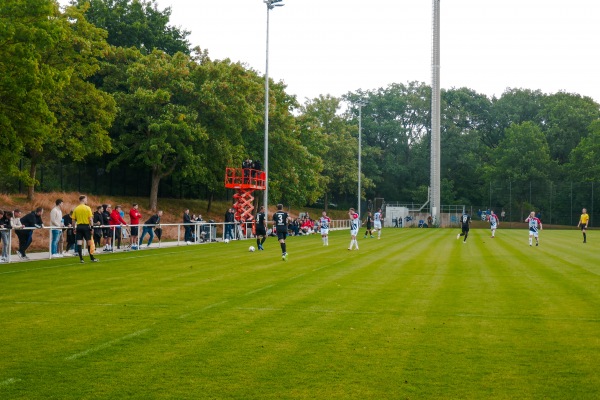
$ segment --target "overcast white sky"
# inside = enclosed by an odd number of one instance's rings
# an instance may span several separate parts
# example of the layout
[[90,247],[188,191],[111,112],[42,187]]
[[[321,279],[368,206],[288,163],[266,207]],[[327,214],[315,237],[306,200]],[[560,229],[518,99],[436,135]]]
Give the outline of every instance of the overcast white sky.
[[[554,93],[561,90],[591,97],[600,103],[600,0],[441,0],[441,88],[466,87],[489,96],[499,96],[508,88],[539,89],[546,93]],[[288,93],[297,95],[300,103],[324,93],[336,96],[360,89],[371,90],[397,83],[412,81],[431,83],[432,0],[282,0],[285,6],[275,8],[270,15],[269,76],[277,81],[284,81],[288,86]],[[266,6],[262,0],[156,0],[160,9],[172,7],[171,24],[191,31],[190,42],[207,50],[212,59],[229,59],[242,62],[263,74],[266,60]]]
[[[441,88],[467,87],[484,94],[500,96],[507,87],[537,89],[550,94],[560,90],[590,96],[600,103],[600,0],[441,0]],[[297,95],[299,101],[323,94],[341,95],[358,89],[371,90],[397,82],[420,81],[431,84],[431,44],[432,0],[283,0],[285,6],[272,9],[270,17],[269,76],[278,81],[283,80],[288,86],[288,92]],[[265,69],[266,7],[262,0],[157,0],[159,8],[172,7],[171,23],[191,31],[190,42],[208,51],[212,59],[228,58],[245,63],[262,74]]]

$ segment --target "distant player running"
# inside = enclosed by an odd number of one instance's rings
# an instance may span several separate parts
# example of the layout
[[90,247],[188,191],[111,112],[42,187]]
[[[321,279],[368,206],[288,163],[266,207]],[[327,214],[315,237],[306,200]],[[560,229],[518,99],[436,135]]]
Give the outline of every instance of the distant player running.
[[525,221],[529,224],[529,245],[532,246],[533,238],[534,236],[536,241],[536,246],[539,246],[539,233],[542,229],[542,224],[541,220],[535,217],[535,212],[532,210],[529,216]]
[[359,215],[355,212],[354,208],[350,208],[348,213],[350,220],[350,227],[351,239],[350,246],[347,250],[353,250],[354,245],[357,251],[359,249],[357,240],[357,236],[360,223]]
[[256,235],[257,247],[260,251],[264,250],[263,245],[267,237],[267,231],[266,227],[267,225],[266,220],[265,207],[261,206],[258,213],[256,214],[255,223],[255,231]]
[[383,218],[382,211],[383,210],[379,209],[378,210],[374,215],[374,227],[377,232],[378,238],[379,240],[381,237]]
[[494,212],[492,209],[490,216],[489,215],[489,220],[491,232],[491,238],[494,238],[495,236],[495,232],[497,228],[499,225],[499,221],[498,217]]
[[470,215],[466,212],[461,216],[461,227],[462,231],[459,235],[458,233],[456,238],[457,240],[462,236],[464,236],[463,244],[466,243],[466,242],[469,232],[470,227],[471,219]]
[[331,219],[326,215],[326,211],[323,211],[320,220],[319,219],[320,225],[320,230],[322,238],[323,244],[323,246],[328,246],[328,238],[329,228],[331,221]]
[[582,210],[582,214],[579,221],[578,225],[581,229],[583,236],[583,243],[586,243],[587,235],[586,237],[586,232],[588,227],[589,219],[589,214],[588,216],[587,211],[584,207]]
[[366,222],[366,229],[365,233],[364,238],[367,238],[367,235],[370,235],[371,238],[373,238],[372,231],[372,223],[373,219],[371,213],[372,212],[368,212]]
[[278,238],[282,251],[282,260],[286,261],[288,257],[285,240],[286,240],[288,229],[287,230],[289,219],[289,217],[287,213],[283,211],[283,205],[278,203],[277,208],[277,212],[273,214],[273,218],[274,226],[276,230]]

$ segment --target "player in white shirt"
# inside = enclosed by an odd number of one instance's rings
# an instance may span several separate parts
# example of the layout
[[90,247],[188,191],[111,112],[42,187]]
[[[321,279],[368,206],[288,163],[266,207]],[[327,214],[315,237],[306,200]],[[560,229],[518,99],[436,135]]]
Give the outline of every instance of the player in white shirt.
[[355,211],[354,208],[350,208],[348,214],[350,218],[350,227],[351,239],[350,246],[347,250],[352,250],[354,245],[355,246],[357,251],[359,249],[357,239],[358,230],[360,225],[360,221],[359,216]]
[[323,245],[328,247],[328,240],[329,226],[331,222],[331,219],[326,215],[326,211],[322,211],[322,217],[319,219],[321,236],[322,236]]
[[524,222],[528,222],[529,228],[529,245],[532,246],[533,237],[535,237],[536,242],[536,246],[539,246],[539,230],[542,230],[542,221],[535,216],[535,211],[531,211],[530,215]]
[[378,239],[382,238],[381,237],[382,227],[382,221],[383,217],[381,209],[377,209],[379,210],[374,214],[374,228],[377,232]]
[[489,220],[491,232],[491,238],[494,238],[495,236],[495,232],[497,228],[499,225],[499,221],[498,217],[494,212],[492,209],[490,216],[489,215]]

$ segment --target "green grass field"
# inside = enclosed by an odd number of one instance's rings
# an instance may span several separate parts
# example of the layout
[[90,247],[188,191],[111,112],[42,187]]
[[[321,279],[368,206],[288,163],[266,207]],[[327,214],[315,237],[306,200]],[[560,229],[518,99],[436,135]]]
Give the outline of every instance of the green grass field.
[[489,238],[489,230],[472,230],[466,245],[455,239],[457,230],[443,229],[385,229],[382,240],[359,238],[360,251],[348,251],[349,232],[333,232],[329,247],[323,247],[319,236],[288,238],[289,261],[283,263],[275,238],[268,238],[265,252],[247,252],[253,241],[159,249],[102,256],[99,264],[80,264],[74,258],[0,266],[0,341],[0,399],[525,399],[600,399],[600,235],[592,230],[585,246],[578,231],[542,231],[540,247],[529,247],[526,230],[499,230],[495,239]]

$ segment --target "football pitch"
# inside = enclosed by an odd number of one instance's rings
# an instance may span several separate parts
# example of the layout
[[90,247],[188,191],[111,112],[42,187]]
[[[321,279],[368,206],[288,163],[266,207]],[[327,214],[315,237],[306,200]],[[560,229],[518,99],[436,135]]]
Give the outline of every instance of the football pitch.
[[600,391],[600,233],[589,231],[587,244],[582,243],[580,231],[542,230],[539,247],[529,247],[526,230],[499,230],[492,240],[488,230],[472,230],[466,245],[456,239],[457,229],[399,229],[385,228],[381,240],[359,238],[360,251],[348,251],[349,231],[332,232],[328,247],[322,246],[320,235],[288,238],[289,261],[283,262],[276,238],[268,238],[264,252],[247,252],[253,240],[100,255],[101,262],[80,264],[76,258],[0,265],[0,399],[508,399],[599,399]]

